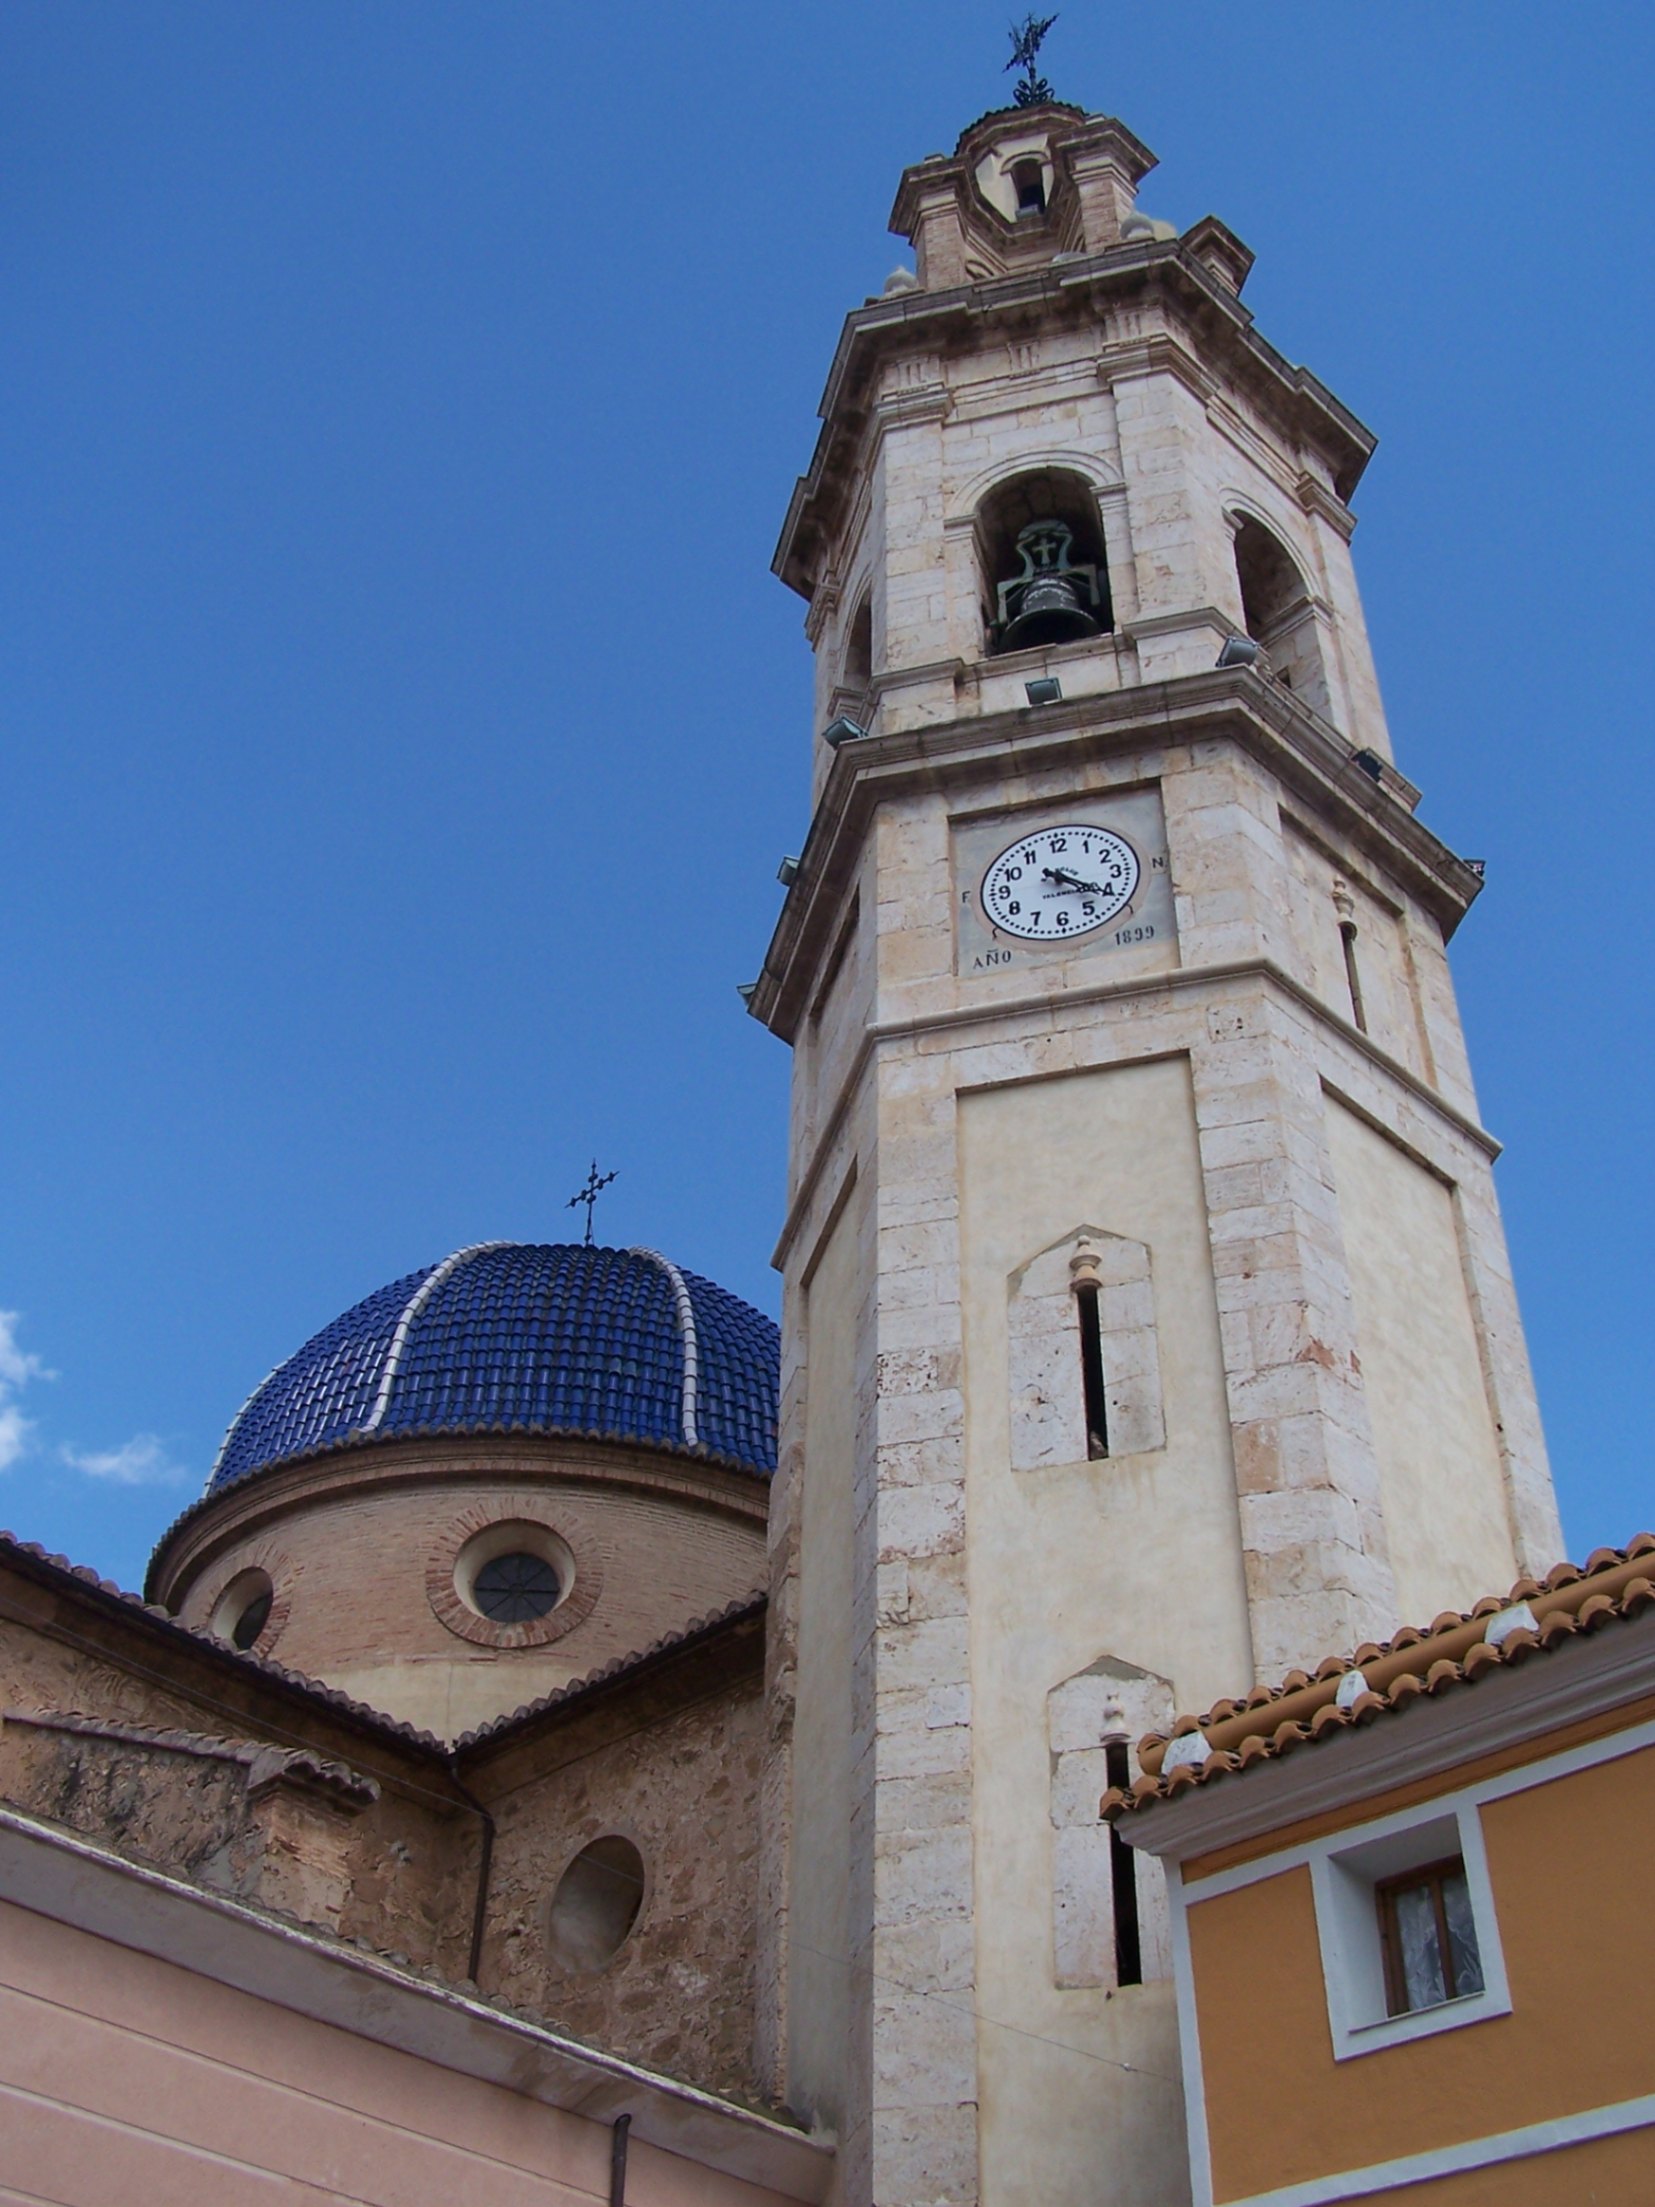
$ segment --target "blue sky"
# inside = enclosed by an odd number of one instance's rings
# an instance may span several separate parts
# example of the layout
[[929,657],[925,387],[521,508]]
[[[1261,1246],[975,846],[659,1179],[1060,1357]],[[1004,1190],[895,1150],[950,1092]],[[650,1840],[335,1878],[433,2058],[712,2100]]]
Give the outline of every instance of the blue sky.
[[[739,1011],[776,913],[775,862],[805,828],[808,671],[798,605],[767,570],[840,321],[903,255],[884,227],[899,172],[1004,96],[1005,8],[957,0],[810,8],[362,0],[13,0],[0,14],[0,588],[0,1037],[0,1521],[132,1584],[250,1387],[316,1327],[378,1284],[473,1239],[564,1237],[569,1195],[594,1153],[620,1173],[598,1214],[607,1239],[649,1241],[770,1308],[784,1162],[786,1052]],[[1508,1146],[1499,1181],[1572,1548],[1621,1539],[1654,1517],[1644,1405],[1651,1319],[1647,905],[1650,873],[1650,11],[1634,7],[1069,5],[1046,48],[1058,92],[1123,118],[1162,156],[1141,203],[1180,225],[1217,211],[1260,256],[1246,296],[1269,338],[1319,373],[1379,434],[1355,546],[1397,748],[1435,830],[1490,869],[1454,958],[1487,1123]]]

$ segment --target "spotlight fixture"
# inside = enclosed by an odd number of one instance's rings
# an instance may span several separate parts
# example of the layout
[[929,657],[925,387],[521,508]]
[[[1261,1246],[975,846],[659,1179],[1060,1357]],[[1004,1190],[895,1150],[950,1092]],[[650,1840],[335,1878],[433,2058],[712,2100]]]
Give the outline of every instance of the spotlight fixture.
[[1367,747],[1356,751],[1353,756],[1353,763],[1365,773],[1377,784],[1383,781],[1383,763],[1378,754]]
[[1054,677],[1046,676],[1029,680],[1025,684],[1026,697],[1031,706],[1044,705],[1061,701],[1062,693],[1060,682]]
[[1215,664],[1220,670],[1255,665],[1260,656],[1261,646],[1252,638],[1240,635],[1232,635],[1224,642]]
[[737,984],[736,991],[746,1009],[751,1011],[753,999],[756,993],[758,984],[754,982],[745,984]]
[[797,877],[800,863],[798,856],[789,855],[783,857],[778,867],[776,877],[779,883],[785,887],[790,887]]
[[847,716],[841,715],[829,724],[823,732],[824,741],[835,750],[846,742],[865,739],[867,731]]

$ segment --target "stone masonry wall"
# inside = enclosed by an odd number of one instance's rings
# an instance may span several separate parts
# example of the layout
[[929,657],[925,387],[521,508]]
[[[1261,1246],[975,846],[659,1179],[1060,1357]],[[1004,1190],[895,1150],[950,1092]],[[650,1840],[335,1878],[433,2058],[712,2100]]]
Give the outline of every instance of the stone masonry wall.
[[[485,1992],[546,2017],[561,2029],[714,2090],[746,2094],[752,2091],[759,1787],[763,1744],[762,1686],[755,1667],[746,1677],[648,1723],[628,1714],[596,1715],[547,1752],[547,1765],[491,1799],[497,1829],[482,1980]],[[632,1931],[611,1962],[589,1972],[563,1973],[548,1952],[548,1916],[561,1875],[585,1846],[614,1833],[634,1843],[645,1865],[642,1904]]]

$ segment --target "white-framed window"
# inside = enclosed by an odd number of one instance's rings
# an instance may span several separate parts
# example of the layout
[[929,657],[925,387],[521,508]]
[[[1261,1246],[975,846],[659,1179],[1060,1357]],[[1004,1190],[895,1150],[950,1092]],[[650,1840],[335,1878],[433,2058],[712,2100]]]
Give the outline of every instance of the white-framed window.
[[1510,2012],[1510,2001],[1479,1818],[1474,1804],[1462,1803],[1431,1815],[1403,1814],[1334,1838],[1315,1848],[1309,1860],[1335,2059],[1345,2059]]

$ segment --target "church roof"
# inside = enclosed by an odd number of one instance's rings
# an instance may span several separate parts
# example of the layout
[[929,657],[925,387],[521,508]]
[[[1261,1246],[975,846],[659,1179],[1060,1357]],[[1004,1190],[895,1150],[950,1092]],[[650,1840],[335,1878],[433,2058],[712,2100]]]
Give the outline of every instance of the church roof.
[[474,1245],[376,1290],[316,1334],[260,1384],[229,1428],[208,1482],[209,1494],[288,1460],[345,1443],[446,1433],[525,1431],[590,1435],[696,1450],[764,1475],[775,1469],[780,1335],[774,1322],[735,1296],[651,1250],[499,1242]]

